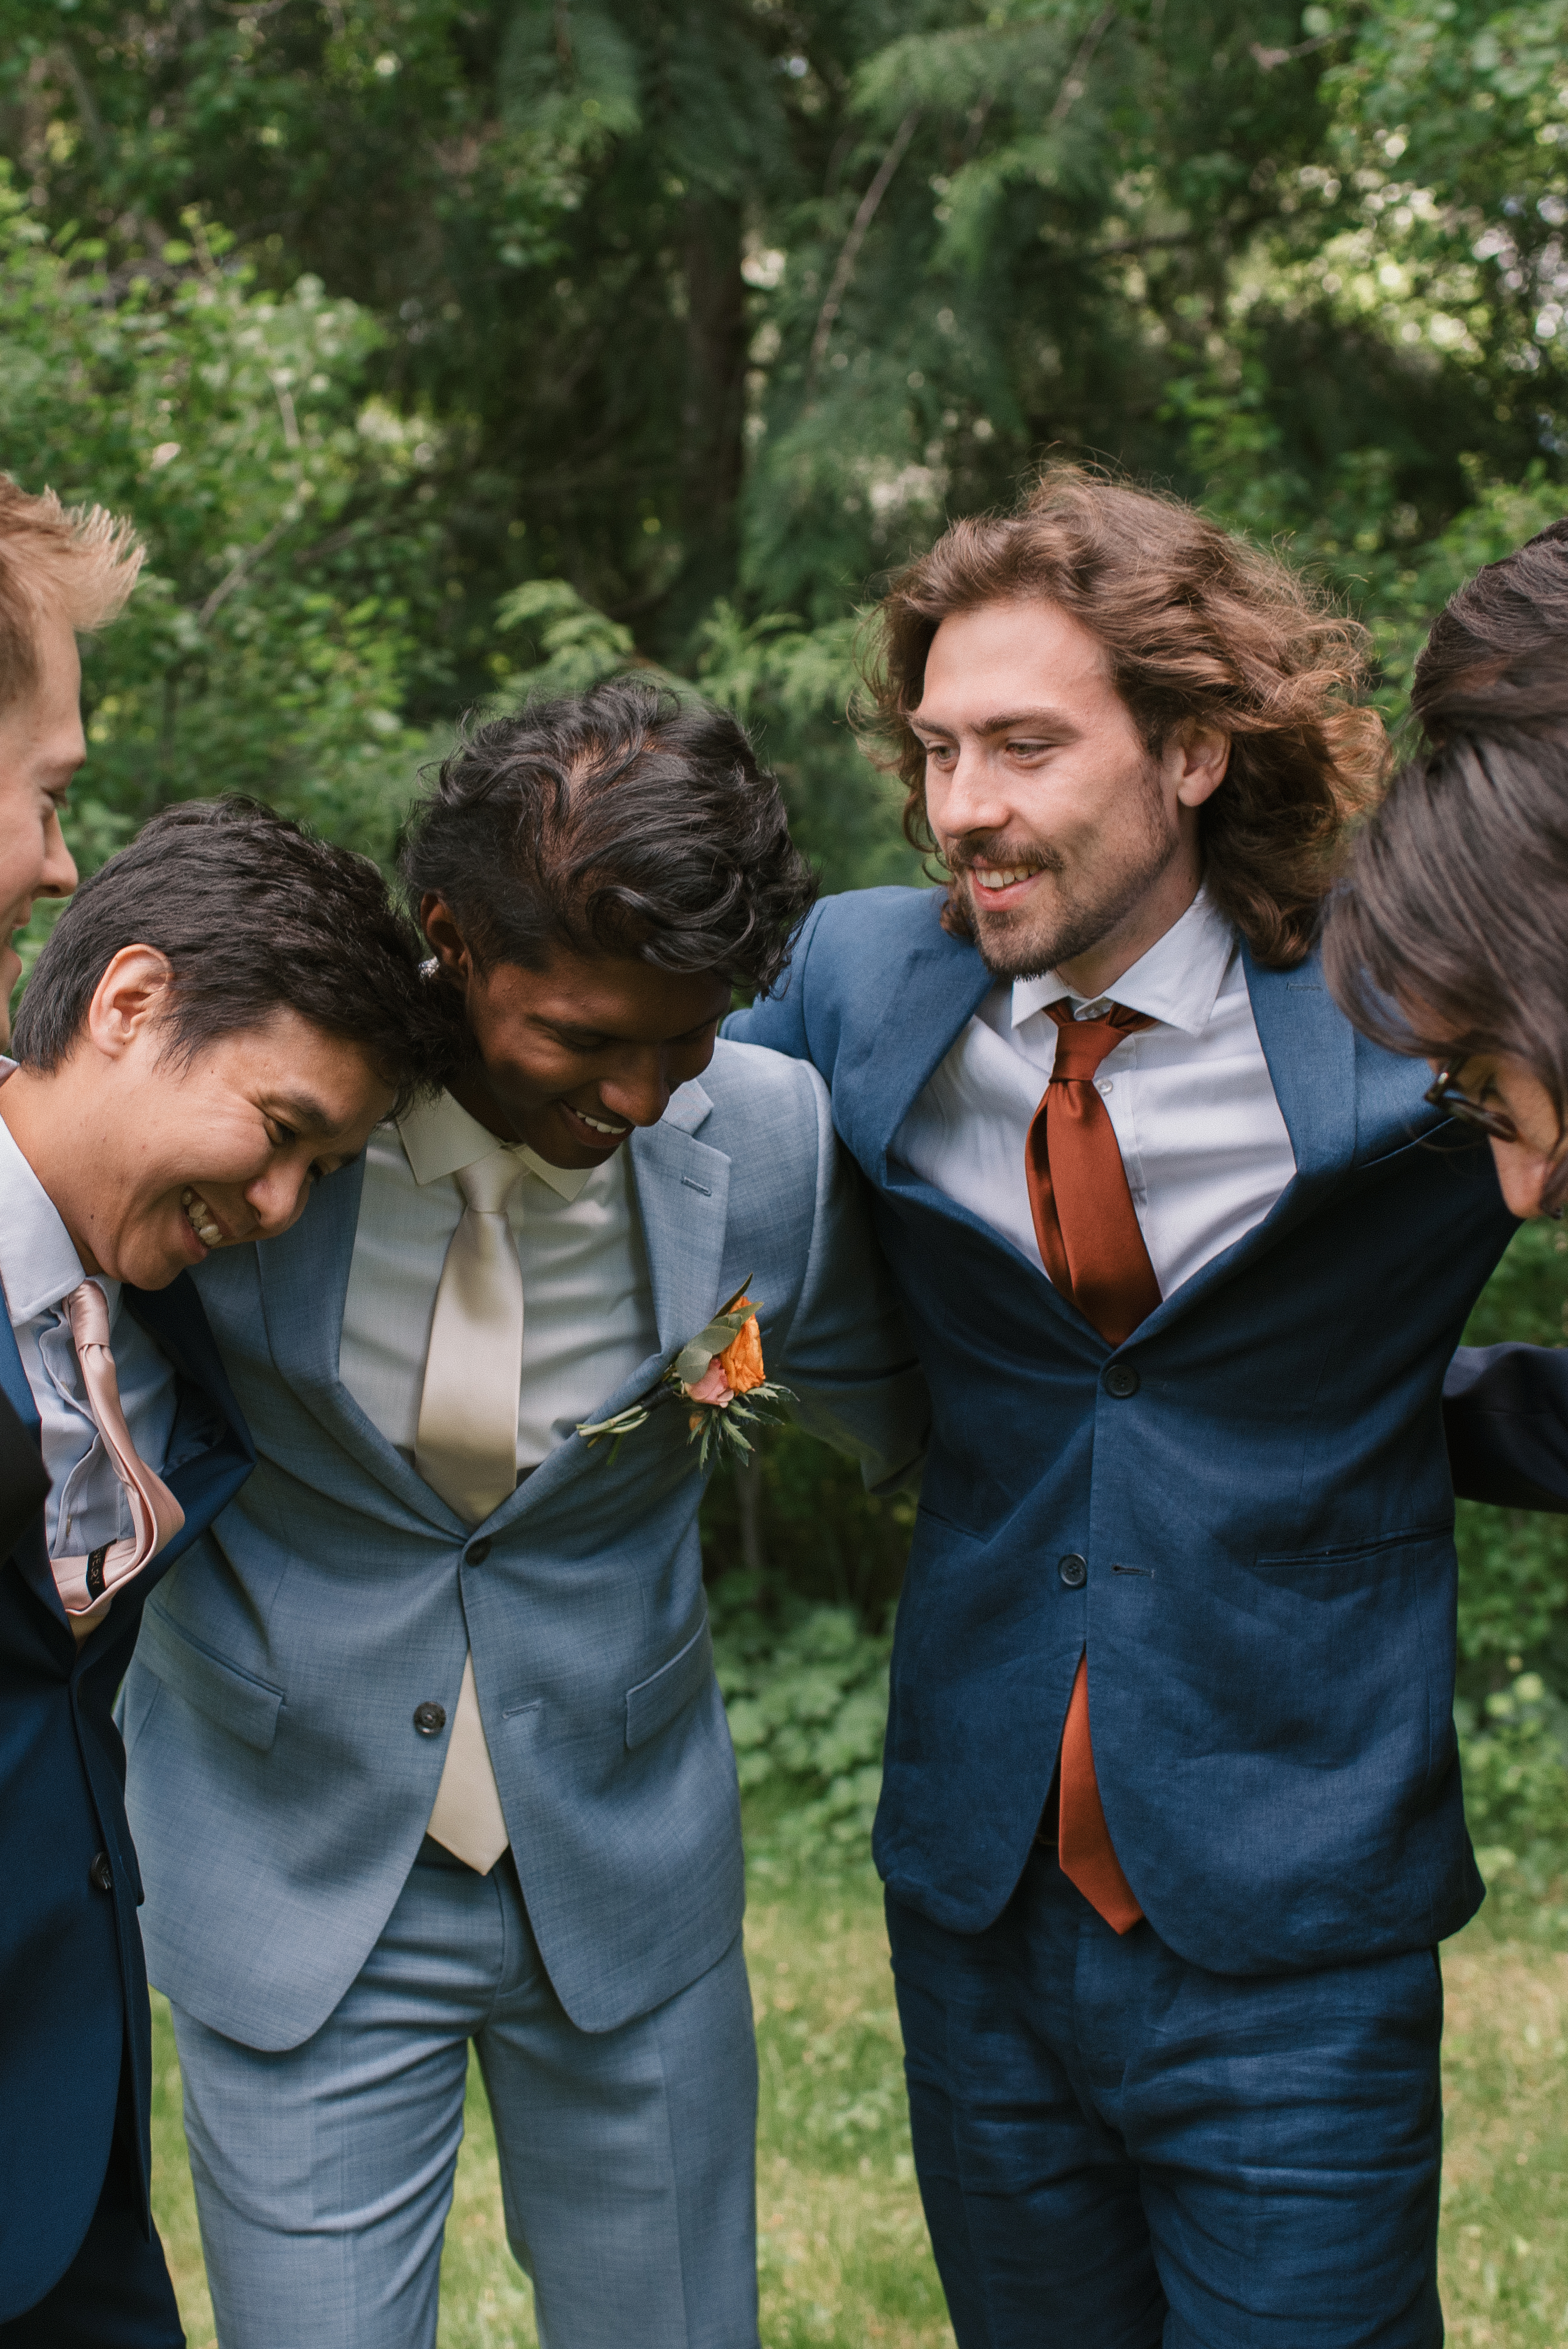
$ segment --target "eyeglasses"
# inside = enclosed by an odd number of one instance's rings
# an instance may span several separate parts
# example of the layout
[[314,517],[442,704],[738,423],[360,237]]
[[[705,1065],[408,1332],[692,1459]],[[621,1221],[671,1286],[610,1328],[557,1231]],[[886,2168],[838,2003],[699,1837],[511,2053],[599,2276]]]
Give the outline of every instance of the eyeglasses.
[[[1504,1143],[1516,1143],[1521,1139],[1515,1121],[1503,1110],[1491,1107],[1463,1092],[1457,1081],[1453,1065],[1445,1065],[1423,1096],[1426,1102],[1492,1139]],[[1542,1184],[1538,1213],[1560,1220],[1568,1203],[1568,1154],[1559,1159]]]
[[1426,1102],[1486,1134],[1490,1138],[1510,1143],[1519,1141],[1518,1129],[1512,1118],[1501,1109],[1494,1109],[1465,1093],[1458,1083],[1452,1064],[1444,1066],[1423,1096]]

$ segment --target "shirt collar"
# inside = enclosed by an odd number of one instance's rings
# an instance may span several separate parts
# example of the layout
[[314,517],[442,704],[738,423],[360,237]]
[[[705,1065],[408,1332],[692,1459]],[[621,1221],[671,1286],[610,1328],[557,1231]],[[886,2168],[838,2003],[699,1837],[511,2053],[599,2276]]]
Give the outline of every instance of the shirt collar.
[[417,1184],[422,1186],[454,1174],[500,1150],[516,1156],[525,1168],[567,1202],[575,1199],[596,1169],[562,1168],[549,1164],[525,1145],[508,1144],[490,1133],[444,1089],[434,1101],[419,1102],[395,1121]]
[[[86,1278],[77,1250],[58,1213],[7,1127],[0,1120],[0,1283],[4,1286],[10,1320],[17,1328],[56,1305]],[[15,1064],[0,1055],[0,1083],[9,1077]],[[103,1282],[112,1310],[119,1288]]]
[[[1196,1036],[1209,1022],[1236,947],[1235,926],[1202,889],[1178,921],[1106,991],[1109,1000]],[[1016,1030],[1026,1018],[1068,995],[1078,1006],[1088,1001],[1054,971],[1039,978],[1016,980],[1012,993],[1012,1026]]]

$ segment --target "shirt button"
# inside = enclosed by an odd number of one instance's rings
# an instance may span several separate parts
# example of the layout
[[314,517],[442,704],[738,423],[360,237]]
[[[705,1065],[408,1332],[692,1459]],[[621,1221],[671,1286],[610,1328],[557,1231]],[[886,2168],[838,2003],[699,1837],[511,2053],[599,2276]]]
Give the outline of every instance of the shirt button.
[[468,1562],[481,1566],[489,1557],[491,1548],[491,1543],[489,1537],[480,1537],[470,1544],[467,1549],[466,1556]]
[[112,1890],[114,1881],[112,1867],[107,1853],[101,1850],[94,1856],[89,1865],[89,1880],[97,1890],[107,1893]]
[[1104,1372],[1104,1385],[1107,1392],[1115,1399],[1128,1399],[1139,1391],[1140,1383],[1140,1373],[1130,1363],[1118,1361],[1110,1364]]
[[1068,1553],[1058,1559],[1058,1575],[1063,1585],[1069,1589],[1079,1588],[1086,1583],[1088,1571],[1086,1559],[1078,1553]]
[[413,1724],[419,1734],[428,1737],[437,1735],[445,1725],[447,1717],[445,1708],[438,1702],[428,1701],[418,1705],[413,1715]]
[[1102,1096],[1108,1096],[1114,1091],[1114,1081],[1108,1079],[1099,1079],[1096,1081],[1097,1089]]

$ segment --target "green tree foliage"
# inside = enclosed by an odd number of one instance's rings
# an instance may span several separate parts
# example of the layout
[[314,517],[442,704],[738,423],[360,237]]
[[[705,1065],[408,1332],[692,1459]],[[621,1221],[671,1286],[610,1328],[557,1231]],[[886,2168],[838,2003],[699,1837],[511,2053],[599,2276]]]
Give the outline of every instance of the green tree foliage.
[[13,189],[0,181],[0,273],[5,319],[0,355],[0,442],[8,470],[26,482],[51,482],[68,502],[98,500],[135,516],[150,547],[150,566],[124,617],[96,650],[88,672],[92,765],[76,812],[79,849],[90,865],[169,800],[224,789],[259,792],[343,836],[384,850],[415,740],[399,715],[415,652],[421,580],[441,543],[418,504],[417,423],[365,399],[365,370],[381,334],[372,319],[307,275],[276,296],[258,291],[248,270],[225,267],[207,235],[164,244],[160,283],[139,269],[117,283],[98,241],[46,237]]
[[[275,398],[253,402],[248,446],[273,485],[227,519],[244,573],[226,617],[325,595],[309,615],[345,677],[381,667],[380,707],[421,733],[542,666],[552,672],[573,606],[520,608],[518,587],[563,585],[607,625],[582,640],[597,657],[644,659],[743,701],[785,769],[805,833],[835,878],[911,871],[887,846],[883,802],[845,732],[853,612],[869,579],[925,539],[944,512],[1000,501],[1046,449],[1097,452],[1166,481],[1265,537],[1284,536],[1368,612],[1396,707],[1424,619],[1456,576],[1560,502],[1568,107],[1559,0],[1504,10],[1465,0],[1297,8],[1264,0],[1017,0],[785,5],[774,0],[0,0],[0,131],[21,221],[122,357],[128,308],[178,339],[195,325],[194,282],[274,310],[274,335],[315,295],[340,347],[288,389],[302,434],[311,379],[335,434],[336,528],[278,523],[301,458]],[[102,477],[146,510],[159,560],[198,614],[227,575],[216,509],[174,560],[151,450],[201,438],[178,367],[123,421],[121,460]],[[9,443],[25,475],[49,466],[22,427]],[[216,696],[242,729],[250,702],[239,689]],[[66,460],[99,468],[92,433]],[[150,789],[187,789],[175,759]]]

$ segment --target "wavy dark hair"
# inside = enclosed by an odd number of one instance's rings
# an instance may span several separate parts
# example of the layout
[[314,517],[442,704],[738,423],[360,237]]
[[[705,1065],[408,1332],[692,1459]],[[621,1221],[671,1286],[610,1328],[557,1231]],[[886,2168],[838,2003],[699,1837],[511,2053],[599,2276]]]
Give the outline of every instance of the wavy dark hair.
[[277,1009],[292,1009],[315,1027],[361,1045],[402,1102],[441,1083],[467,1053],[466,1033],[448,993],[422,977],[419,936],[391,901],[381,871],[367,858],[312,836],[273,811],[238,796],[183,803],[162,812],[84,884],[61,913],[28,980],[15,1023],[12,1050],[20,1063],[46,1072],[59,1066],[76,1044],[98,985],[114,955],[133,944],[152,947],[166,957],[172,976],[163,1048],[179,1066],[223,1036],[257,1027]]
[[480,968],[505,963],[541,970],[557,949],[635,958],[671,971],[710,974],[763,991],[776,980],[817,891],[816,877],[790,840],[781,794],[735,719],[640,678],[606,680],[581,695],[542,700],[478,728],[448,759],[405,832],[400,871],[415,914],[431,895],[443,897]]
[[[1284,562],[1232,536],[1181,501],[1067,463],[1046,467],[1013,513],[961,520],[893,579],[876,613],[866,673],[878,760],[906,784],[905,834],[924,854],[936,852],[924,802],[924,752],[909,721],[922,697],[927,652],[942,619],[991,602],[1039,598],[1069,614],[1105,645],[1113,683],[1152,753],[1185,721],[1212,725],[1232,738],[1228,774],[1200,812],[1207,889],[1265,965],[1289,968],[1308,953],[1338,863],[1346,820],[1369,802],[1386,764],[1385,736],[1378,718],[1359,700],[1365,688],[1365,633]],[[950,892],[944,925],[967,936],[968,916],[956,892]]]
[[1501,727],[1550,733],[1562,726],[1568,705],[1568,518],[1552,524],[1508,557],[1486,566],[1454,595],[1437,619],[1415,667],[1410,709],[1429,743],[1436,747],[1455,734],[1492,735]]
[[1326,979],[1346,1015],[1365,1034],[1398,1053],[1456,1061],[1484,1052],[1519,1061],[1542,1082],[1565,1126],[1568,1123],[1568,522],[1555,524],[1460,588],[1437,620],[1417,667],[1411,705],[1427,735],[1427,747],[1397,775],[1377,812],[1356,842],[1345,885],[1335,895],[1324,934]]

